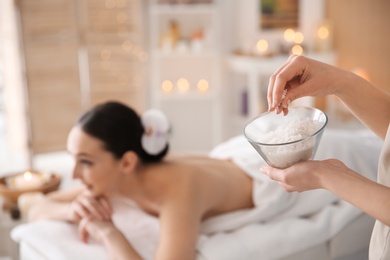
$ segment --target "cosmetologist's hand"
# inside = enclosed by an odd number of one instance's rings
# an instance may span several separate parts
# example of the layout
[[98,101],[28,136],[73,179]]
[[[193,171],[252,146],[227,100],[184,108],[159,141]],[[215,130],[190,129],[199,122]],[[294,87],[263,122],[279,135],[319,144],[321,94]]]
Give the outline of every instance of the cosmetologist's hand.
[[340,174],[348,169],[341,161],[334,159],[329,159],[322,161],[310,161],[300,162],[293,165],[285,169],[274,168],[270,166],[266,165],[260,168],[260,171],[265,174],[271,179],[279,183],[286,191],[291,192],[297,191],[299,192],[321,188],[325,188],[322,181],[321,175],[331,174],[335,173]]
[[334,66],[301,56],[292,55],[288,59],[280,68],[276,70],[269,80],[268,93],[267,97],[269,106],[269,111],[276,111],[276,113],[284,112],[286,115],[288,111],[288,105],[293,101],[301,97],[307,96],[320,97],[335,93],[340,86],[342,86],[342,82],[346,77],[345,71]]

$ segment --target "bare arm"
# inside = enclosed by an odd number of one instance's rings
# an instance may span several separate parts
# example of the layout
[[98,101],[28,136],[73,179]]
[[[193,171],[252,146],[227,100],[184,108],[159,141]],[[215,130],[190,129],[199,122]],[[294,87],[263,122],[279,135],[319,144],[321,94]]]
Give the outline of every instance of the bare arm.
[[157,250],[155,260],[172,260],[191,259],[195,259],[195,250],[197,242],[201,217],[199,210],[200,206],[196,196],[192,196],[188,193],[184,195],[179,195],[172,201],[170,201],[168,205],[165,205],[160,215],[161,230],[160,231],[160,242]]
[[327,189],[342,199],[354,205],[373,217],[390,226],[390,194],[390,188],[370,180],[348,168],[341,161],[334,159],[322,161],[310,161],[298,163],[288,168],[282,170],[268,166],[261,167],[261,171],[266,174],[272,179],[276,181],[287,191],[303,191],[321,188]]
[[34,203],[28,211],[28,215],[27,217],[29,221],[33,221],[41,219],[56,219],[60,220],[71,221],[71,217],[69,213],[71,201],[72,201],[82,192],[82,187],[77,187],[72,189],[56,191],[48,194],[43,197],[38,201]]
[[379,136],[383,139],[385,139],[386,133],[389,126],[390,118],[390,95],[384,92],[362,78],[350,72],[349,71],[344,80],[343,87],[338,89],[335,94],[338,97],[342,100],[356,117]]
[[86,243],[88,242],[88,237],[90,236],[100,242],[104,244],[108,251],[110,259],[119,260],[125,260],[129,259],[134,260],[142,260],[141,256],[132,246],[128,241],[124,235],[118,230],[110,220],[95,220],[97,219],[90,220],[85,218],[80,222],[79,229],[79,234],[82,241]]
[[[385,139],[390,120],[390,95],[384,92],[367,81],[352,73],[343,69],[300,56],[291,56],[286,63],[277,70],[270,79],[268,94],[269,110],[287,113],[290,102],[300,97],[307,96],[320,97],[333,94],[342,100],[356,117],[383,139]],[[311,161],[298,163],[286,169],[278,169],[267,166],[262,167],[261,171],[277,182],[288,191],[302,191],[321,188],[327,189],[342,199],[349,202],[385,224],[390,226],[390,188],[365,178],[347,167],[340,161],[332,159],[323,161]],[[287,89],[286,97],[282,100],[282,92]]]
[[83,187],[79,186],[71,189],[58,191],[50,193],[45,196],[33,205],[28,212],[28,220],[32,221],[40,219],[54,219],[74,222],[78,222],[83,218],[111,219],[112,209],[107,199],[102,196],[95,198],[90,196],[85,192]]
[[[184,192],[172,197],[164,204],[160,213],[160,241],[155,256],[155,260],[170,260],[195,259],[195,249],[198,237],[198,233],[200,220],[200,215],[197,211],[198,206],[197,197],[192,195],[188,192]],[[117,229],[111,221],[92,220],[84,219],[80,223],[79,228],[80,236],[83,241],[87,242],[89,236],[103,243],[108,250],[109,254],[112,259],[143,259],[140,255],[127,240],[125,236]]]
[[[381,90],[355,74],[337,67],[301,56],[291,56],[284,65],[283,65],[271,76],[268,89],[268,96],[269,110],[279,113],[282,111],[287,114],[289,104],[296,99],[304,96],[323,97],[327,95],[334,94],[344,102],[355,116],[380,137],[384,139],[390,120],[390,95]],[[282,95],[285,89],[287,89],[286,97],[282,100]]]
[[349,202],[362,210],[374,218],[389,226],[390,226],[390,188],[370,180],[348,168],[343,165],[345,168],[338,171],[324,172],[319,172],[319,178],[324,188],[334,193],[344,200]]

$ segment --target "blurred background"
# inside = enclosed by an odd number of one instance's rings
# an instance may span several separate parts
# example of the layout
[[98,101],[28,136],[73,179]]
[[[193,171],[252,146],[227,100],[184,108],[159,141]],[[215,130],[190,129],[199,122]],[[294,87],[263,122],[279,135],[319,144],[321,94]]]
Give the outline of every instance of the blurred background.
[[[98,103],[107,100],[118,100],[135,108],[139,113],[149,108],[159,108],[167,114],[172,125],[171,148],[173,152],[188,152],[205,153],[219,143],[241,133],[247,121],[266,110],[266,93],[269,76],[293,53],[309,56],[357,73],[385,91],[390,91],[390,17],[387,13],[390,9],[390,1],[383,0],[140,0],[0,0],[0,173],[33,167],[39,156],[64,152],[68,132],[81,112]],[[294,102],[300,105],[314,106],[326,111],[330,119],[329,126],[353,129],[361,127],[336,98],[329,97],[322,99],[305,98]]]

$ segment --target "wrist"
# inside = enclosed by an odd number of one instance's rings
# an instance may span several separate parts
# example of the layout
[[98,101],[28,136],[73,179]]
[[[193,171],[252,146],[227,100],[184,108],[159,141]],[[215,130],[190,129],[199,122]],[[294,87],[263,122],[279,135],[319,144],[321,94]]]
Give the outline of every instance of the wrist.
[[359,88],[360,85],[364,83],[364,80],[360,77],[351,71],[343,70],[343,75],[338,76],[336,80],[336,87],[333,94],[334,94],[339,98],[342,100],[346,97],[350,96],[350,94],[356,91],[353,89]]
[[318,184],[318,188],[328,190],[331,188],[329,184],[330,183],[329,179],[330,179],[329,173],[324,171],[320,169],[320,170],[315,173],[315,175],[317,179]]
[[347,172],[351,170],[347,167],[340,161],[336,159],[330,159],[323,161],[323,164],[316,173],[318,179],[319,185],[321,188],[334,192],[335,186],[342,183],[345,176],[349,175],[350,174]]
[[66,219],[66,221],[72,222],[73,223],[77,223],[81,220],[76,213],[73,208],[71,203],[67,203],[67,206],[63,208],[65,208],[65,210],[63,212]]
[[104,227],[100,232],[100,236],[102,240],[103,243],[106,244],[110,242],[111,241],[115,241],[118,237],[122,236],[122,234],[111,222],[111,224]]

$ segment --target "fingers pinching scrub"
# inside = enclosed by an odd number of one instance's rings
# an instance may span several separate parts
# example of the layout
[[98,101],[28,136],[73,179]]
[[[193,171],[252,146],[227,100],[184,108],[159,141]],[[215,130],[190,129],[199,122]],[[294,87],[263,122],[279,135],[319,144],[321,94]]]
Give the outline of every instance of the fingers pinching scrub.
[[315,155],[328,119],[325,113],[318,109],[309,107],[290,107],[288,115],[277,114],[273,112],[266,112],[247,123],[244,129],[244,135],[249,142],[261,156],[270,166],[278,168],[286,168],[300,161],[304,161],[313,159]]

